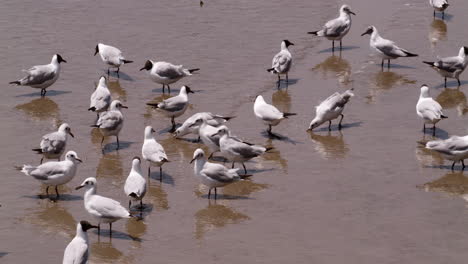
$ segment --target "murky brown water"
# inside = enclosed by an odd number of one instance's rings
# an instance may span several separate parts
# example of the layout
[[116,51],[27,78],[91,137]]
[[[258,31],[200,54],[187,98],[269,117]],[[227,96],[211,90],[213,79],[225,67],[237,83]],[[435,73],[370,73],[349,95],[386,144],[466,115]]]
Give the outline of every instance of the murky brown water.
[[[341,1],[265,1],[206,1],[203,8],[195,1],[4,1],[0,9],[2,81],[0,146],[4,153],[1,159],[0,258],[3,263],[60,263],[66,245],[74,235],[76,221],[91,220],[83,207],[82,192],[72,189],[86,177],[97,176],[99,193],[127,203],[123,188],[133,156],[140,155],[144,126],[150,124],[159,132],[158,139],[165,147],[172,162],[164,167],[164,182],[159,184],[157,169],[152,176],[142,221],[134,220],[115,222],[113,239],[90,232],[91,263],[455,263],[466,263],[468,238],[466,202],[459,195],[467,193],[467,175],[461,172],[452,173],[441,157],[418,147],[417,141],[432,139],[421,132],[422,123],[414,113],[421,83],[429,83],[433,96],[443,104],[450,119],[441,121],[437,137],[466,134],[466,81],[459,90],[451,80],[449,89],[442,89],[442,79],[419,61],[453,54],[465,43],[467,2],[453,1],[445,21],[433,20],[427,1],[347,1],[357,14],[342,53],[330,54],[330,43],[304,34],[336,15]],[[276,151],[246,164],[253,179],[226,187],[217,201],[206,200],[206,189],[198,184],[188,163],[199,144],[173,138],[166,132],[171,121],[145,106],[146,102],[161,98],[161,88],[138,70],[149,57],[201,68],[200,73],[173,86],[189,85],[200,92],[191,95],[192,107],[177,121],[181,122],[195,112],[207,111],[238,116],[228,125],[235,134],[252,142],[274,146]],[[41,136],[66,120],[76,137],[68,143],[84,160],[75,179],[61,190],[65,195],[57,203],[36,198],[46,188],[15,170],[14,166],[39,162],[39,157],[29,150],[37,146]],[[124,113],[126,122],[120,138],[123,148],[116,153],[113,139],[106,141],[106,155],[101,154],[99,133],[89,127],[96,115],[86,111],[95,83],[107,69],[93,53],[97,41],[117,46],[135,63],[122,67],[120,81],[113,77],[109,85],[113,95],[130,107]],[[333,92],[355,87],[356,95],[345,111],[344,128],[341,132],[320,129],[310,134],[305,131],[314,114],[314,106]],[[59,53],[70,63],[64,64],[60,80],[51,88],[46,98],[39,98],[39,90],[6,85],[19,76],[21,69],[48,62],[53,53]],[[378,27],[383,36],[393,40],[421,57],[397,60],[391,71],[381,72],[378,60],[369,55],[368,38],[359,36],[370,23]],[[279,141],[266,138],[262,132],[265,128],[253,115],[253,100],[258,93],[284,111],[300,113],[274,129],[287,139]],[[265,72],[282,39],[288,39],[296,44],[292,49],[294,60],[289,88],[277,91],[274,77]]]

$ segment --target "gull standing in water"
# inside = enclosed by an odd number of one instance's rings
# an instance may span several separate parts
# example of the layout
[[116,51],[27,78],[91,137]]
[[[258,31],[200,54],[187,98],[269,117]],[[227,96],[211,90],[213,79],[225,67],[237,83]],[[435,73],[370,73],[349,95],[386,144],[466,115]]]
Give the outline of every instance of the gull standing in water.
[[248,143],[231,136],[229,130],[226,128],[221,128],[212,136],[219,135],[220,137],[220,150],[222,155],[229,160],[232,161],[232,169],[234,166],[235,162],[240,162],[244,169],[244,173],[247,174],[247,171],[244,162],[248,161],[253,158],[261,155],[274,148],[260,146]]
[[103,112],[107,110],[111,102],[111,94],[107,86],[106,82],[106,78],[102,75],[99,80],[99,84],[95,90],[92,94],[90,100],[90,106],[87,111],[92,111],[97,113],[99,117],[99,113]]
[[382,60],[381,66],[383,70],[384,64],[384,60],[388,60],[387,68],[390,68],[390,59],[396,59],[400,57],[414,57],[419,55],[413,54],[406,50],[397,46],[393,41],[386,39],[382,38],[379,34],[377,30],[374,26],[369,26],[365,32],[360,35],[363,36],[367,34],[371,35],[370,38],[370,46],[372,51],[379,56]]
[[280,75],[285,73],[286,77],[286,83],[288,83],[288,73],[291,67],[292,63],[292,56],[288,48],[289,46],[294,45],[294,44],[287,40],[283,40],[281,43],[281,51],[275,55],[272,61],[272,68],[267,69],[267,71],[272,73],[273,74],[277,74],[278,78],[278,87],[279,89],[281,79]]
[[47,186],[46,191],[47,196],[49,196],[48,190],[50,186],[55,186],[55,190],[58,198],[59,196],[58,189],[58,185],[62,185],[67,183],[72,180],[76,173],[78,163],[81,163],[82,161],[74,151],[67,151],[64,161],[53,161],[47,162],[38,166],[24,165],[21,170],[24,174],[32,177],[40,181]]
[[195,176],[199,179],[201,183],[209,188],[208,199],[210,199],[211,194],[211,190],[214,189],[215,193],[215,199],[217,199],[217,187],[223,187],[227,185],[241,180],[244,178],[250,177],[252,175],[244,175],[240,176],[237,172],[239,169],[228,169],[224,166],[220,164],[208,162],[204,152],[202,149],[199,148],[194,151],[193,158],[190,163],[195,162],[194,168],[194,172]]
[[67,62],[59,54],[55,54],[52,58],[51,63],[46,65],[39,65],[31,67],[29,70],[24,70],[28,75],[17,81],[10,82],[10,84],[14,84],[22,86],[29,86],[33,88],[41,89],[41,96],[45,96],[47,88],[56,82],[59,77],[61,68],[60,65],[61,62]]
[[129,108],[126,106],[122,105],[119,100],[114,100],[111,104],[109,110],[101,113],[97,122],[93,127],[97,127],[101,133],[103,137],[102,136],[101,147],[103,143],[106,136],[116,136],[117,140],[117,150],[120,147],[119,142],[119,134],[123,126],[124,120],[123,116],[120,110],[123,108]]
[[134,157],[132,161],[132,167],[130,172],[127,178],[124,186],[124,190],[125,194],[129,197],[129,211],[130,209],[132,200],[135,201],[140,201],[140,206],[143,210],[143,205],[142,200],[146,193],[146,179],[142,176],[141,165],[141,161],[139,157]]
[[163,94],[165,91],[165,87],[166,85],[170,94],[170,89],[169,85],[176,82],[186,76],[191,76],[193,72],[201,70],[197,68],[191,69],[187,69],[182,66],[184,65],[174,65],[170,63],[162,61],[156,62],[150,60],[146,60],[144,67],[141,68],[140,71],[145,70],[149,71],[149,76],[152,81],[163,85]]
[[340,131],[342,127],[341,123],[344,117],[342,113],[346,104],[349,102],[350,98],[355,95],[352,92],[353,89],[350,89],[341,94],[336,92],[319,104],[316,108],[316,116],[311,122],[308,129],[310,131],[319,126],[327,121],[329,122],[328,130],[331,131],[331,121],[341,116],[338,127]]
[[458,86],[462,85],[459,79],[460,74],[464,71],[468,63],[468,47],[465,46],[460,48],[458,56],[447,57],[443,58],[438,58],[438,60],[433,62],[423,61],[423,63],[430,65],[433,69],[437,71],[444,79],[444,87],[447,87],[447,78],[455,78],[458,82]]
[[49,133],[43,136],[40,144],[40,148],[31,150],[38,152],[36,153],[44,155],[41,159],[40,164],[42,164],[44,158],[51,159],[56,159],[60,160],[61,156],[65,150],[67,142],[68,135],[74,137],[70,127],[67,123],[63,123],[56,132]]
[[97,194],[96,187],[97,189],[97,180],[93,177],[89,177],[83,181],[81,185],[75,188],[76,190],[80,189],[84,187],[86,190],[84,197],[84,206],[87,212],[92,216],[98,221],[98,236],[100,233],[100,223],[109,223],[110,232],[110,236],[112,236],[112,223],[116,221],[125,218],[129,218],[133,216],[118,202],[114,200]]
[[441,12],[442,12],[442,19],[444,19],[445,12],[444,12],[445,10],[449,5],[447,0],[429,0],[430,5],[432,6],[434,10],[433,13],[434,18],[436,14],[436,11]]
[[123,57],[122,53],[118,48],[100,43],[98,43],[95,48],[95,52],[94,56],[99,53],[101,60],[109,66],[107,73],[110,74],[110,68],[117,68],[117,69],[116,73],[119,78],[119,74],[120,66],[124,64],[132,63],[134,61],[128,60],[127,60]]
[[427,85],[423,84],[421,88],[420,95],[419,99],[416,105],[416,114],[424,120],[424,124],[423,131],[427,130],[425,124],[433,124],[433,136],[435,136],[436,127],[434,126],[441,120],[448,117],[443,114],[441,105],[430,96],[429,92],[429,88]]
[[196,120],[196,122],[191,126],[200,128],[198,133],[201,140],[209,149],[211,153],[207,159],[211,159],[214,153],[220,151],[220,147],[219,142],[220,136],[218,135],[214,135],[217,133],[219,129],[228,129],[227,127],[223,125],[219,127],[212,126],[208,124],[208,122],[204,119],[200,118]]
[[438,140],[430,141],[426,143],[426,148],[433,150],[440,153],[446,159],[453,161],[451,168],[453,171],[455,163],[461,161],[463,170],[465,167],[464,163],[464,159],[468,158],[468,136],[458,137],[460,136],[453,136],[449,138],[444,140]]
[[290,117],[288,116],[296,115],[296,113],[283,113],[279,111],[276,107],[265,102],[264,98],[260,95],[258,95],[255,100],[254,106],[253,110],[255,115],[258,119],[263,121],[268,127],[267,131],[269,135],[275,135],[271,131],[273,126],[277,125],[284,119]]
[[160,181],[162,181],[162,165],[169,162],[163,146],[158,143],[155,139],[153,135],[155,131],[151,126],[146,126],[144,133],[144,142],[142,148],[142,155],[143,159],[149,162],[148,167],[148,177],[150,177],[151,171],[151,166],[156,166],[160,168]]
[[193,115],[186,120],[184,122],[179,128],[178,127],[174,133],[175,138],[176,137],[181,137],[188,134],[193,134],[198,135],[199,129],[199,125],[194,125],[195,123],[198,119],[202,119],[206,120],[207,124],[211,126],[217,127],[223,124],[228,121],[235,117],[228,117],[217,115],[215,115],[209,112],[201,112]]
[[179,95],[169,98],[161,102],[157,103],[147,103],[147,105],[152,106],[156,108],[161,110],[164,115],[171,118],[172,126],[170,132],[174,132],[176,127],[175,118],[180,116],[185,113],[186,109],[187,109],[189,104],[188,99],[188,93],[195,93],[187,86],[182,86],[180,90]]
[[351,14],[356,15],[355,13],[351,11],[349,5],[342,5],[339,11],[339,17],[329,21],[325,24],[321,30],[317,31],[308,32],[308,34],[312,34],[318,36],[324,37],[332,41],[332,53],[334,50],[334,41],[340,41],[340,52],[342,48],[342,39],[349,31],[351,27],[352,22],[351,18]]
[[68,244],[65,250],[62,264],[83,264],[88,263],[89,251],[89,242],[88,238],[87,231],[92,228],[97,228],[97,226],[92,225],[86,221],[80,221],[77,225],[76,230],[76,234],[72,241]]

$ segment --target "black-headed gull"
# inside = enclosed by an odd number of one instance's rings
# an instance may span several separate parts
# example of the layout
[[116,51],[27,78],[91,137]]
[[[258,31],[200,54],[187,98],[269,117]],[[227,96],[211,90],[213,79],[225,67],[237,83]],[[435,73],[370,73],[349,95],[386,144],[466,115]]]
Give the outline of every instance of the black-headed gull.
[[117,142],[117,150],[120,146],[119,141],[119,134],[123,126],[124,118],[121,112],[121,108],[129,108],[123,105],[119,100],[114,100],[111,104],[109,110],[101,113],[97,121],[96,125],[91,126],[93,127],[97,127],[101,133],[103,137],[102,136],[101,147],[103,143],[106,136],[116,136]]
[[295,44],[292,43],[288,40],[283,40],[281,43],[281,50],[274,57],[272,61],[272,67],[266,70],[269,72],[273,74],[277,74],[278,78],[278,88],[280,85],[281,77],[279,76],[283,74],[286,75],[286,83],[288,83],[288,73],[291,67],[292,63],[292,56],[288,48],[290,46]]
[[83,264],[88,263],[89,253],[89,242],[88,238],[87,231],[92,228],[98,228],[86,221],[81,221],[77,224],[76,231],[76,235],[72,240],[67,246],[64,252],[63,264]]
[[274,135],[271,131],[273,126],[277,125],[283,120],[288,117],[297,114],[295,113],[284,113],[278,110],[276,107],[265,102],[263,96],[258,95],[255,100],[253,109],[256,117],[269,127],[268,128],[267,131],[269,135]]
[[49,159],[56,159],[60,160],[61,156],[65,150],[67,142],[68,135],[74,137],[70,127],[67,123],[62,123],[59,127],[57,131],[44,135],[40,143],[40,148],[31,149],[39,154],[43,154],[41,159],[40,164],[42,164],[44,158]]
[[464,71],[468,63],[468,47],[464,46],[460,48],[458,56],[447,57],[443,58],[438,58],[437,61],[432,62],[426,61],[422,62],[429,65],[441,75],[444,79],[444,86],[447,87],[447,78],[455,78],[458,82],[458,86],[462,85],[459,79],[460,74]]
[[465,168],[464,159],[468,158],[468,136],[458,137],[460,136],[451,136],[450,138],[443,140],[436,140],[427,142],[425,146],[429,149],[433,150],[441,154],[446,159],[453,161],[451,169],[453,170],[455,163],[461,161],[463,170]]
[[441,105],[430,96],[429,92],[429,88],[427,85],[423,84],[420,89],[420,96],[418,101],[416,105],[416,114],[424,120],[423,132],[426,128],[425,124],[433,124],[433,136],[435,136],[435,132],[436,128],[435,125],[441,120],[448,117],[443,114]]
[[142,200],[146,193],[146,179],[142,175],[141,165],[141,161],[139,157],[134,157],[132,161],[132,167],[130,172],[127,178],[124,186],[124,190],[125,194],[129,197],[129,211],[130,209],[132,200],[140,202],[141,209],[143,209],[143,204]]
[[169,85],[176,82],[186,76],[191,76],[193,72],[201,70],[197,68],[191,69],[187,69],[182,66],[184,65],[175,65],[168,62],[163,61],[155,62],[151,60],[147,60],[144,66],[139,71],[145,70],[149,71],[149,76],[152,81],[163,85],[163,94],[165,91],[165,87],[166,85],[170,94],[170,89]]
[[160,181],[162,181],[162,166],[169,161],[162,145],[159,144],[154,137],[153,134],[156,131],[150,126],[146,126],[144,133],[144,142],[142,146],[142,155],[143,159],[149,162],[148,167],[148,177],[150,177],[151,171],[151,166],[156,166],[160,168]]
[[329,123],[328,129],[331,131],[331,121],[341,116],[338,127],[341,131],[341,123],[344,117],[342,113],[346,104],[348,103],[350,99],[354,95],[352,92],[352,88],[342,93],[336,92],[320,103],[316,108],[316,116],[311,122],[309,126],[308,130],[312,130],[315,128],[328,121]]
[[122,54],[122,53],[118,48],[100,43],[98,43],[95,48],[95,52],[94,56],[98,54],[99,53],[101,60],[109,66],[107,73],[110,74],[110,68],[117,68],[117,69],[116,73],[119,78],[119,74],[120,66],[124,64],[128,64],[134,62],[130,60],[126,60]]

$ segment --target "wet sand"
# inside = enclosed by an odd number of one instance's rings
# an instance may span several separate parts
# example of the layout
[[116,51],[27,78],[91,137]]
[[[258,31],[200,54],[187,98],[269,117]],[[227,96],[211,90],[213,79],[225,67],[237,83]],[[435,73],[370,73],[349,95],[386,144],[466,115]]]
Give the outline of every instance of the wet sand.
[[[405,1],[348,1],[356,15],[350,34],[343,40],[344,51],[331,54],[331,42],[304,34],[319,28],[327,20],[336,16],[340,1],[206,1],[201,9],[197,1],[102,1],[6,1],[0,10],[2,32],[0,60],[4,66],[0,72],[2,83],[0,144],[3,154],[0,163],[3,181],[0,187],[0,228],[2,235],[0,258],[2,263],[56,263],[61,261],[64,249],[75,233],[75,223],[80,220],[94,221],[83,208],[83,192],[74,190],[86,177],[97,176],[98,192],[127,204],[123,188],[133,156],[140,155],[144,126],[153,125],[157,139],[165,148],[171,162],[164,166],[163,183],[158,182],[159,172],[153,168],[142,220],[134,219],[115,222],[112,240],[105,225],[99,239],[95,231],[90,232],[91,263],[368,263],[466,263],[468,238],[466,202],[459,196],[467,192],[467,173],[450,171],[450,163],[418,146],[418,141],[432,139],[431,130],[423,135],[421,121],[414,111],[422,83],[430,85],[432,96],[441,102],[449,118],[439,123],[436,138],[446,138],[452,134],[465,135],[467,76],[463,75],[460,89],[452,79],[447,90],[443,88],[443,79],[420,61],[456,54],[465,41],[467,3],[456,1],[448,8],[445,21],[434,20],[428,2],[412,3]],[[147,59],[164,60],[200,69],[200,73],[171,86],[174,95],[184,83],[197,92],[190,95],[191,108],[176,121],[180,123],[194,113],[204,111],[237,117],[228,123],[234,134],[251,142],[275,147],[275,151],[245,164],[253,178],[218,191],[218,201],[207,200],[207,190],[195,179],[190,161],[194,150],[202,145],[190,141],[173,139],[168,132],[170,120],[146,106],[146,102],[162,99],[161,86],[151,82],[146,74],[138,71]],[[13,168],[25,164],[37,164],[41,158],[29,150],[38,146],[41,136],[67,121],[76,137],[67,143],[84,160],[74,180],[59,189],[64,194],[58,202],[37,198],[46,188]],[[122,67],[119,81],[113,74],[109,85],[113,96],[130,107],[124,111],[125,124],[120,137],[122,149],[115,152],[115,138],[105,140],[105,155],[101,153],[99,133],[90,127],[96,115],[87,111],[90,96],[98,80],[107,70],[98,57],[92,57],[97,42],[118,46],[133,63]],[[69,63],[63,65],[60,79],[50,88],[45,98],[39,98],[39,90],[7,85],[32,65],[48,63],[53,53],[60,53]],[[345,109],[344,129],[338,132],[336,122],[329,133],[324,125],[310,134],[306,130],[315,113],[315,105],[336,91],[343,91],[353,87],[356,95]],[[375,25],[381,34],[420,56],[395,60],[390,71],[380,69],[380,61],[370,55],[368,36],[359,37],[369,24]],[[269,139],[264,132],[266,128],[253,116],[253,100],[258,93],[281,110],[299,113],[273,129],[283,140]],[[276,88],[276,77],[266,72],[283,39],[291,40],[294,62],[288,87]]]

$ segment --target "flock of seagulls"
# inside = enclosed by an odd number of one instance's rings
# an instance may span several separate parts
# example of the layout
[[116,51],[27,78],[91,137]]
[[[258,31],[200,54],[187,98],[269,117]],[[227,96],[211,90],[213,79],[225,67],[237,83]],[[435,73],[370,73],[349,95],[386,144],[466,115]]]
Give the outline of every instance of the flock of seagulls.
[[[208,156],[200,147],[194,151],[192,161],[195,177],[208,188],[207,198],[211,200],[211,193],[214,189],[214,199],[217,199],[217,189],[252,176],[247,170],[245,162],[269,152],[272,148],[247,142],[232,135],[226,123],[234,117],[217,115],[209,112],[196,113],[187,119],[178,128],[175,119],[186,113],[189,103],[188,93],[195,93],[190,87],[185,85],[180,88],[179,94],[159,102],[151,102],[147,104],[171,119],[171,132],[177,139],[193,133],[209,150]],[[128,209],[115,200],[97,194],[97,179],[93,177],[86,178],[76,189],[85,189],[84,198],[84,208],[97,222],[97,226],[85,221],[78,222],[75,237],[65,249],[63,263],[86,263],[89,255],[87,230],[97,228],[100,235],[101,224],[109,224],[110,235],[112,235],[112,222],[133,217],[132,202],[139,203],[139,209],[143,209],[148,183],[142,171],[142,160],[148,163],[148,180],[151,173],[151,167],[159,167],[160,181],[163,177],[162,168],[169,160],[162,145],[158,143],[154,135],[155,130],[150,126],[144,128],[144,140],[141,150],[141,158],[136,156],[132,159],[131,170],[122,189],[128,197]],[[32,150],[42,155],[39,166],[24,165],[18,170],[46,185],[46,194],[49,198],[49,187],[55,187],[56,197],[60,196],[57,187],[71,181],[77,173],[77,167],[82,161],[76,152],[71,150],[67,151],[64,160],[59,161],[66,149],[68,136],[74,137],[68,124],[63,122],[57,131],[44,135],[40,143],[40,147]],[[113,100],[107,85],[107,78],[102,75],[95,90],[90,97],[90,104],[88,110],[97,113],[97,119],[92,127],[98,128],[102,136],[101,147],[105,137],[115,136],[119,150],[119,134],[124,125],[124,116],[121,110],[128,108],[118,100]],[[330,131],[332,121],[339,118],[338,129],[342,129],[343,112],[346,105],[354,95],[353,88],[342,93],[336,92],[316,106],[316,115],[310,123],[307,130],[312,130],[327,122]],[[62,62],[66,62],[61,55],[55,54],[49,64],[35,66],[26,71],[27,76],[9,83],[41,89],[41,96],[45,96],[48,88],[56,82],[59,77]],[[170,94],[170,85],[201,70],[197,68],[188,69],[168,62],[147,60],[139,71],[147,70],[152,82],[162,84],[163,94],[166,87]],[[370,35],[370,48],[381,60],[382,69],[386,60],[389,69],[391,60],[403,57],[414,57],[418,55],[399,47],[393,41],[382,38],[374,26],[369,26],[362,35]],[[335,41],[339,41],[342,50],[342,40],[351,29],[351,15],[356,15],[347,4],[339,8],[339,17],[329,21],[320,30],[307,33],[332,40],[332,52],[335,48]],[[453,136],[445,140],[435,140],[425,143],[425,147],[440,153],[447,159],[453,161],[452,170],[456,162],[461,162],[464,168],[464,159],[468,157],[468,136],[463,137]],[[282,112],[273,105],[266,102],[262,95],[258,95],[253,105],[253,112],[257,119],[266,126],[268,135],[274,138],[272,127],[279,125],[282,121],[297,114]],[[426,124],[433,124],[433,137],[436,130],[435,125],[445,117],[441,105],[429,96],[429,86],[423,84],[416,108],[417,115],[424,121],[423,129],[426,130]],[[453,78],[458,80],[467,65],[468,47],[461,47],[458,56],[437,59],[433,62],[423,61],[439,73],[444,79]],[[267,71],[278,76],[278,89],[282,74],[288,84],[288,74],[292,65],[292,55],[288,47],[295,45],[288,40],[282,40],[281,49],[273,58],[271,67]],[[124,57],[118,48],[100,43],[95,46],[95,55],[99,54],[101,59],[108,67],[108,75],[111,69],[115,69],[118,77],[121,65],[133,63]],[[447,0],[430,0],[431,7],[443,14],[448,5]],[[231,169],[219,163],[210,162],[214,153],[218,153],[227,161],[232,162]],[[239,173],[240,168],[234,168],[236,162],[243,166],[243,174]],[[43,162],[44,158],[59,160]]]

